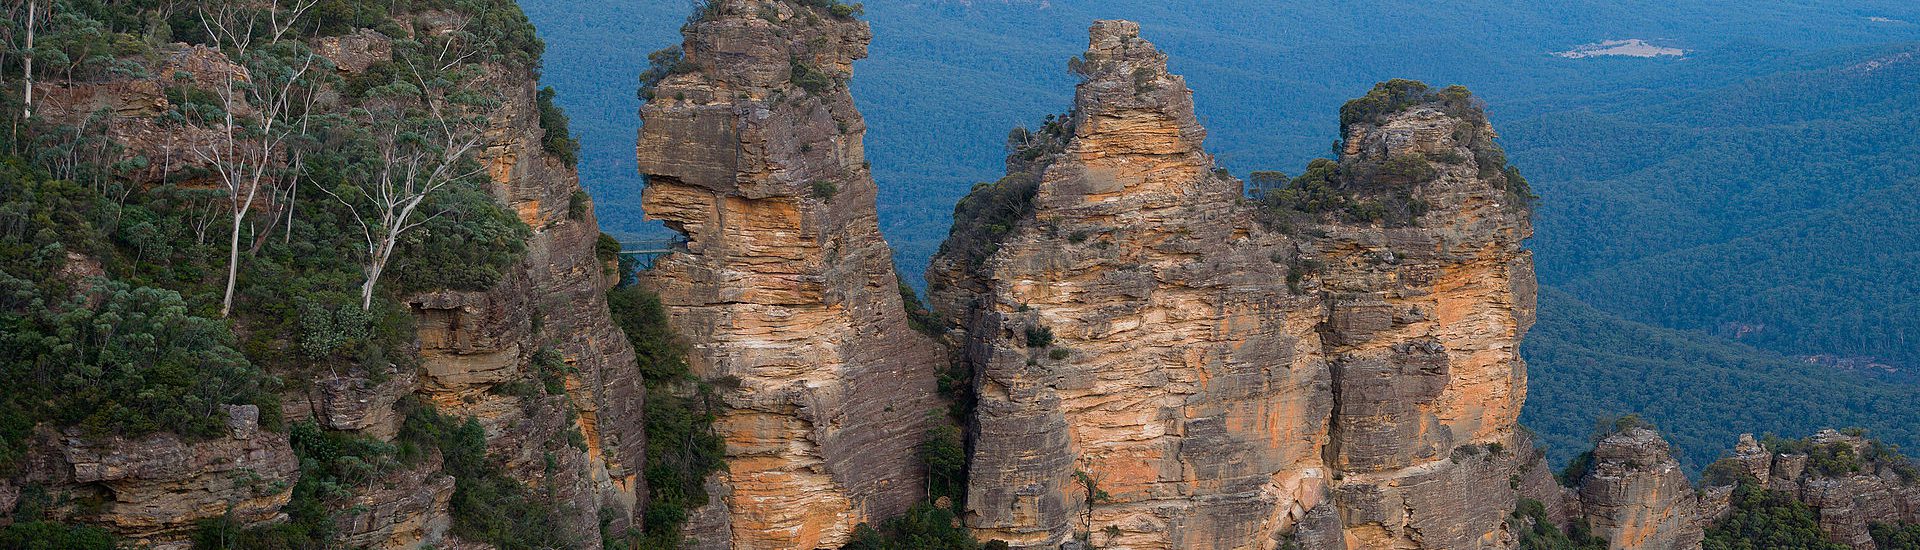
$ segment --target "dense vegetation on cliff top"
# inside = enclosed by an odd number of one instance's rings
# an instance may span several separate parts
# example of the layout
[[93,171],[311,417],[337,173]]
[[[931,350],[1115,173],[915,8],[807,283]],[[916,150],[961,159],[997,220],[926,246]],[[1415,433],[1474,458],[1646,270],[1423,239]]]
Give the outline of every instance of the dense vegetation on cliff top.
[[[26,2],[9,2],[0,45],[0,104],[8,131],[0,134],[0,241],[0,368],[15,387],[0,398],[0,475],[14,474],[37,426],[72,429],[82,436],[139,436],[162,431],[199,439],[225,433],[225,405],[258,405],[264,426],[291,439],[302,471],[285,524],[260,529],[209,520],[195,544],[204,548],[314,548],[327,546],[351,488],[440,456],[439,471],[455,478],[453,533],[504,548],[568,546],[548,498],[503,475],[487,455],[479,424],[439,415],[424,405],[411,405],[399,440],[388,443],[281,420],[277,392],[298,391],[322,372],[349,372],[377,379],[415,364],[411,319],[395,297],[429,289],[486,289],[520,256],[529,229],[494,199],[473,155],[485,114],[499,102],[471,87],[490,66],[532,73],[544,47],[512,0],[203,2],[54,0],[35,2],[35,49],[25,50]],[[164,89],[167,112],[133,116],[110,109],[67,117],[49,115],[44,94],[28,119],[21,83],[30,53],[40,83],[126,94],[126,82],[152,82]],[[183,135],[231,126],[234,149],[213,147],[181,158],[148,158],[137,144],[112,141],[105,129],[153,123],[159,132]],[[316,38],[371,31],[392,42],[392,59],[345,76],[313,50]],[[97,529],[18,522],[0,533],[0,546],[80,548],[112,543]],[[160,70],[186,48],[206,47],[237,64],[229,76]],[[418,183],[414,216],[368,221],[383,206],[381,181]],[[549,150],[565,159],[573,145],[549,92],[539,97]],[[45,506],[17,518],[58,520]],[[233,152],[266,143],[268,152],[251,156]]]
[[1731,514],[1707,531],[1703,547],[1709,550],[1846,550],[1849,546],[1831,541],[1821,529],[1814,511],[1796,500],[1789,494],[1764,488],[1749,480],[1740,482],[1733,493]]

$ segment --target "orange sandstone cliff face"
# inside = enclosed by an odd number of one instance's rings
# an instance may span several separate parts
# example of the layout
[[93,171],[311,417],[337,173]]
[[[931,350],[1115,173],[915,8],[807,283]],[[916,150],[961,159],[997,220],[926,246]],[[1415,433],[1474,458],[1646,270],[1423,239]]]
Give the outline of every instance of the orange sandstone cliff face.
[[638,151],[640,170],[649,178],[643,201],[649,215],[686,235],[686,249],[664,257],[642,276],[642,284],[660,294],[674,328],[691,346],[690,360],[698,376],[724,382],[725,410],[714,425],[725,438],[728,468],[709,484],[714,504],[696,514],[686,534],[702,548],[828,548],[844,543],[858,523],[896,515],[924,496],[924,477],[916,452],[939,405],[934,398],[937,346],[908,327],[888,249],[876,228],[875,189],[861,149],[865,126],[845,85],[855,60],[864,57],[870,33],[865,24],[797,1],[716,1],[685,28],[684,69],[660,82],[645,107]]
[[[1479,167],[1467,138],[1492,135],[1483,118],[1422,104],[1349,125],[1341,166],[1354,201],[1392,197],[1423,206],[1402,222],[1347,222],[1337,214],[1310,217],[1282,232],[1260,222],[1239,181],[1214,170],[1183,79],[1166,72],[1166,56],[1140,38],[1133,22],[1096,22],[1073,112],[1061,130],[1017,137],[1009,178],[965,200],[1010,201],[1019,212],[1009,227],[958,227],[929,271],[931,302],[963,329],[977,392],[966,521],[979,535],[1034,549],[1082,538],[1098,548],[1275,548],[1289,541],[1316,548],[1499,548],[1514,543],[1505,521],[1522,487],[1554,491],[1539,457],[1515,430],[1525,384],[1517,344],[1531,322],[1534,296],[1525,209],[1508,196],[1500,166]],[[1390,178],[1378,167],[1408,154],[1437,159],[1414,178]]]

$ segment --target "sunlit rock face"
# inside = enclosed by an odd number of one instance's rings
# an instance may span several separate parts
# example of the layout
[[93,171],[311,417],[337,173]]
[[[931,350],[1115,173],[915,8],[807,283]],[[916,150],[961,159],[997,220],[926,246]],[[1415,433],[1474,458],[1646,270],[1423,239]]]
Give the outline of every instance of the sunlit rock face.
[[[1419,153],[1455,159],[1410,182],[1352,175],[1352,188],[1417,198],[1425,207],[1410,223],[1351,222],[1337,216],[1314,216],[1302,226],[1271,228],[1242,194],[1241,182],[1216,170],[1193,112],[1193,94],[1131,21],[1101,21],[1092,27],[1089,51],[1073,65],[1085,77],[1060,137],[1017,133],[1007,179],[965,200],[1013,202],[1011,227],[957,228],[929,270],[930,300],[963,331],[977,394],[967,521],[980,537],[1038,549],[1082,538],[1098,548],[1274,548],[1291,541],[1313,547],[1386,548],[1479,548],[1511,545],[1505,522],[1522,487],[1552,487],[1540,459],[1515,429],[1525,381],[1516,346],[1532,320],[1534,295],[1525,210],[1476,165],[1459,128],[1491,134],[1482,117],[1464,117],[1419,105],[1349,127],[1342,164],[1358,175],[1392,157]],[[1031,184],[1029,207],[1014,188]],[[963,213],[993,209],[963,202]]]
[[802,2],[731,0],[711,4],[685,28],[683,69],[658,84],[644,109],[638,152],[640,169],[649,181],[643,199],[647,214],[685,235],[686,249],[663,257],[641,280],[660,295],[674,328],[692,348],[690,359],[698,376],[723,383],[724,410],[715,426],[725,438],[728,469],[709,485],[715,504],[697,513],[686,534],[702,548],[829,548],[845,543],[858,523],[894,516],[925,496],[924,475],[916,451],[937,411],[935,376],[943,357],[934,343],[908,328],[888,247],[879,234],[874,203],[876,190],[861,148],[865,125],[846,86],[854,61],[865,56],[870,33],[865,23]]

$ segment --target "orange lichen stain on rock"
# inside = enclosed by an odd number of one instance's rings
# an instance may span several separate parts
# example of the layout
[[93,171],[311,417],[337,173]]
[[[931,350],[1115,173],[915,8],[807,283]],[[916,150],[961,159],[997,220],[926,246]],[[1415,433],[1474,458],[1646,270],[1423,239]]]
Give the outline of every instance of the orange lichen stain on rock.
[[485,155],[486,169],[491,180],[498,185],[505,185],[511,182],[518,163],[518,155],[509,148],[497,154]]
[[512,205],[518,218],[524,223],[530,227],[538,228],[546,225],[542,215],[542,202],[538,199],[528,199],[516,202]]

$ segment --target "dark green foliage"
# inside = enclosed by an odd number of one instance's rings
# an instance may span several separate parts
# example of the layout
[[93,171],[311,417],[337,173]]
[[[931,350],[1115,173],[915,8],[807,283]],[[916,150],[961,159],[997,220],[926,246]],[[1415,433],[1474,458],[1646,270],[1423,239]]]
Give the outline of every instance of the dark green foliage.
[[569,200],[568,218],[575,221],[582,221],[584,220],[591,202],[590,195],[583,190],[576,190],[570,195]]
[[452,185],[430,198],[423,210],[443,212],[420,228],[403,236],[400,247],[401,251],[393,261],[394,278],[390,283],[399,294],[441,289],[484,290],[493,286],[510,266],[519,260],[532,231],[485,191],[474,186]]
[[1875,523],[1870,526],[1870,532],[1875,544],[1879,550],[1920,550],[1920,524],[1902,524],[1898,525],[1879,523]]
[[1562,486],[1573,487],[1577,486],[1586,475],[1591,472],[1596,465],[1594,455],[1590,450],[1575,456],[1562,471],[1555,475]]
[[41,521],[24,521],[0,528],[0,548],[20,550],[113,550],[118,547],[112,536],[98,527],[71,525]]
[[613,271],[609,274],[622,275],[630,271],[621,271],[620,267],[624,263],[620,253],[623,246],[617,238],[602,232],[597,239],[595,245],[596,259]]
[[638,94],[641,100],[653,100],[658,85],[667,78],[671,76],[691,73],[698,69],[697,65],[685,59],[683,48],[676,45],[653,52],[648,55],[649,66],[639,77],[640,85]]
[[518,481],[505,475],[485,456],[486,442],[484,429],[472,418],[450,430],[441,427],[443,438],[440,443],[444,460],[443,471],[455,477],[456,487],[451,506],[453,519],[452,534],[472,540],[484,541],[504,550],[532,550],[574,546],[564,528],[563,512],[547,501],[552,497],[534,494]]
[[624,286],[609,292],[608,299],[615,323],[622,329],[633,346],[638,360],[638,367],[643,379],[649,383],[669,383],[684,380],[691,376],[691,371],[684,358],[684,349],[676,342],[674,333],[667,324],[667,314],[657,295],[635,286]]
[[1274,188],[1271,183],[1264,184],[1260,195],[1255,197],[1261,204],[1260,221],[1271,229],[1290,234],[1330,213],[1345,221],[1365,223],[1384,223],[1391,227],[1410,225],[1427,211],[1427,203],[1412,196],[1409,185],[1434,178],[1438,173],[1424,157],[1402,156],[1380,165],[1347,165],[1327,159],[1317,159],[1311,162],[1305,172],[1284,187]]
[[1254,171],[1249,174],[1248,183],[1248,195],[1257,199],[1272,193],[1279,192],[1287,187],[1291,182],[1292,178],[1283,172],[1275,171]]
[[667,549],[680,547],[680,527],[690,512],[708,503],[704,482],[708,475],[725,467],[724,440],[711,428],[721,406],[712,384],[695,379],[684,358],[685,351],[667,324],[666,311],[657,296],[636,286],[624,286],[609,292],[609,303],[615,323],[623,330],[636,352],[637,366],[649,392],[644,411],[646,437],[647,465],[644,474],[649,490],[644,521],[645,529],[633,543],[640,549]]
[[1841,442],[1835,442],[1824,445],[1813,446],[1808,453],[1809,459],[1808,465],[1815,471],[1823,475],[1831,477],[1844,477],[1859,473],[1865,466],[1851,446]]
[[1787,493],[1765,489],[1751,483],[1742,483],[1735,489],[1732,499],[1732,513],[1707,531],[1703,547],[1708,550],[1792,550],[1797,549],[1842,550],[1848,547],[1829,540],[1820,528],[1814,512]]
[[31,484],[21,488],[14,508],[9,512],[12,523],[0,529],[0,547],[12,550],[112,550],[117,548],[116,541],[110,534],[96,527],[80,525],[70,525],[47,520],[46,513],[52,501],[41,486]]
[[954,222],[947,239],[941,246],[941,254],[945,256],[960,256],[970,265],[978,266],[997,251],[1000,242],[1017,228],[1031,211],[1032,201],[1038,190],[1038,179],[1023,175],[1007,176],[996,183],[982,183],[975,186],[974,191],[960,201],[954,208]]
[[920,299],[915,289],[902,279],[898,284],[899,291],[908,320],[909,326],[918,332],[936,338],[942,335],[946,328],[946,321],[926,306]]
[[1025,330],[1025,343],[1028,348],[1037,349],[1044,349],[1052,345],[1054,339],[1054,335],[1050,327],[1039,325],[1030,325]]
[[566,395],[566,376],[574,371],[565,361],[561,353],[549,347],[542,347],[532,358],[532,363],[536,376],[541,382],[545,393],[549,395]]
[[1521,550],[1604,550],[1608,547],[1606,539],[1593,536],[1585,520],[1581,519],[1573,525],[1570,533],[1564,532],[1549,520],[1543,503],[1533,499],[1521,498],[1510,516],[1510,521],[1523,522],[1519,544]]
[[543,134],[542,144],[545,151],[556,156],[565,165],[570,167],[578,164],[580,143],[573,137],[568,116],[554,101],[557,91],[551,86],[541,89],[537,95],[537,100]]
[[[1812,438],[1788,439],[1769,433],[1760,439],[1763,446],[1774,453],[1807,455],[1810,471],[1826,477],[1845,477],[1858,474],[1878,475],[1891,472],[1908,485],[1920,480],[1920,466],[1900,452],[1898,446],[1889,444],[1877,439],[1868,438],[1864,449],[1857,451],[1848,442],[1836,441],[1825,444],[1815,443]],[[1860,428],[1848,428],[1845,433],[1857,437],[1867,437],[1867,430]]]
[[966,500],[967,458],[962,432],[959,427],[941,422],[928,431],[926,440],[918,451],[928,470],[929,497],[935,499],[945,496],[958,506]]
[[858,527],[852,539],[841,549],[846,550],[974,550],[981,547],[966,528],[958,526],[957,518],[950,509],[942,509],[928,503],[917,505],[901,516],[883,522],[878,529],[863,524]]
[[1378,83],[1364,96],[1349,101],[1340,108],[1342,133],[1351,125],[1365,123],[1377,123],[1386,117],[1416,106],[1431,104],[1452,116],[1483,121],[1485,117],[1472,94],[1464,87],[1455,85],[1439,90],[1434,90],[1422,82],[1404,79],[1394,79]]
[[0,197],[0,307],[0,356],[8,357],[0,371],[17,386],[0,398],[0,471],[16,459],[33,424],[43,421],[84,428],[89,434],[137,436],[162,430],[202,437],[224,433],[226,417],[221,404],[253,404],[261,406],[264,421],[271,425],[278,417],[277,380],[259,371],[237,349],[226,324],[196,315],[179,292],[112,280],[86,280],[58,275],[68,264],[68,252],[87,255],[111,266],[120,258],[96,228],[95,220],[121,213],[121,209],[85,188],[44,179],[13,160],[0,161]]
[[790,79],[793,84],[814,95],[819,95],[831,89],[838,84],[835,78],[804,63],[797,57],[791,61],[790,68],[791,74]]
[[830,201],[836,196],[839,191],[838,185],[834,181],[820,180],[810,184],[809,194],[812,198],[823,201]]
[[1707,466],[1703,471],[1701,477],[1701,485],[1708,487],[1720,487],[1733,486],[1745,480],[1751,479],[1751,475],[1741,463],[1729,457],[1718,460]]
[[1390,158],[1379,167],[1377,173],[1378,177],[1383,178],[1386,183],[1398,185],[1408,185],[1430,180],[1438,176],[1438,172],[1426,157],[1418,155],[1398,155]]

